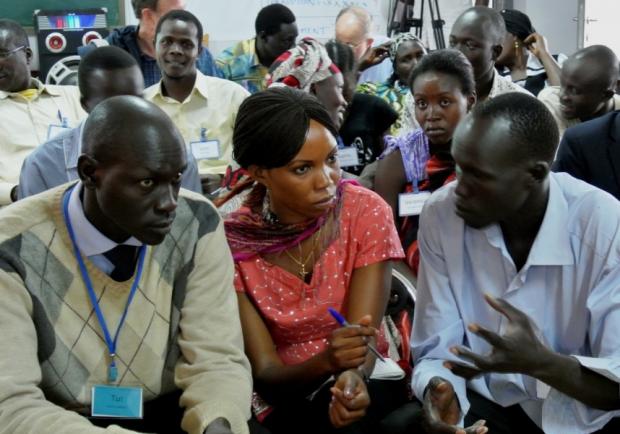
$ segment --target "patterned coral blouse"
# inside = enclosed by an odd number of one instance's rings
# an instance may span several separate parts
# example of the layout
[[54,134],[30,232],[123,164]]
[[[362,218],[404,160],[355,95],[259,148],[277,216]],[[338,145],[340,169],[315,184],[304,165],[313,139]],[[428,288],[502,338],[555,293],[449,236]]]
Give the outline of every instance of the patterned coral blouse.
[[259,257],[236,263],[235,285],[236,291],[246,293],[260,313],[269,330],[281,360],[286,364],[298,364],[323,351],[327,345],[327,337],[338,325],[328,312],[328,307],[342,310],[354,269],[392,259],[403,258],[404,254],[395,228],[390,207],[375,193],[362,187],[349,184],[345,186],[339,224],[339,235],[323,253],[314,265],[310,283],[305,283],[297,276]]

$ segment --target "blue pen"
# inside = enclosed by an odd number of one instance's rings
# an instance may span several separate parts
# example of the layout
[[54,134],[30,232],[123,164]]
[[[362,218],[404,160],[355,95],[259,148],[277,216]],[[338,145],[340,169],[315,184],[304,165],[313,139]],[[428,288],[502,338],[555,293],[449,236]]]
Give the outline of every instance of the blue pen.
[[[343,327],[351,326],[345,318],[336,310],[330,307],[328,309],[329,312],[338,323]],[[375,347],[371,346],[373,345],[368,344],[369,349],[377,358],[383,362],[385,362],[385,360]]]

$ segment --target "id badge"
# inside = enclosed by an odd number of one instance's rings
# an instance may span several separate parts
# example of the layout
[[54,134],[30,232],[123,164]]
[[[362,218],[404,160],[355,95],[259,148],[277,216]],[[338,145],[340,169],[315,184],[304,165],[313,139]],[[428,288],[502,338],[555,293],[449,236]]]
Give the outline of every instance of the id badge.
[[132,419],[143,419],[143,390],[139,387],[121,387],[102,385],[94,385],[91,390],[91,417],[115,418]]
[[405,193],[399,194],[398,203],[399,217],[411,216],[415,216],[420,214],[422,210],[425,203],[432,194],[429,192],[420,192],[418,193]]
[[360,164],[358,155],[357,148],[353,146],[349,146],[351,147],[346,147],[338,149],[338,160],[341,167],[356,166]]
[[71,129],[66,124],[60,125],[54,124],[52,124],[48,126],[47,136],[47,140],[49,140],[53,138],[59,134],[67,130]]
[[196,141],[190,143],[190,149],[192,153],[196,160],[215,159],[220,159],[220,151],[219,140],[213,139],[214,140]]

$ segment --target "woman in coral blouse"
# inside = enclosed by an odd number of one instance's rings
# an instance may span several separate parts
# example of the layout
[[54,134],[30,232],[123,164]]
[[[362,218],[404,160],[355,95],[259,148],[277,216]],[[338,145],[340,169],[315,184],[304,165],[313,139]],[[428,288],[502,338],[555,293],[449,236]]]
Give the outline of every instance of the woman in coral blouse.
[[[388,301],[392,259],[404,257],[394,225],[390,208],[378,195],[353,183],[341,180],[337,154],[337,131],[328,113],[316,98],[298,90],[277,88],[251,95],[240,107],[234,131],[234,158],[255,180],[241,208],[226,217],[225,228],[236,266],[236,286],[247,354],[252,364],[256,395],[253,412],[272,433],[330,433],[339,427],[338,433],[381,433],[383,416],[408,401],[405,381],[368,381],[376,359],[367,347],[375,344],[383,354],[387,354],[387,345],[379,328]],[[341,328],[328,311],[329,307],[341,312],[351,326]]]

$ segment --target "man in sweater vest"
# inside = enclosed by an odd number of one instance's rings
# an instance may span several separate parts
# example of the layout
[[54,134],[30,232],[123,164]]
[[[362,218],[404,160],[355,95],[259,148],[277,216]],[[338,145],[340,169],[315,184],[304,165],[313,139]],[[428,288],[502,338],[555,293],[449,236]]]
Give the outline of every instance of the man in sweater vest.
[[205,434],[248,434],[247,420],[250,416],[251,376],[244,350],[233,283],[233,265],[217,210],[200,195],[180,189],[181,175],[187,163],[184,141],[170,119],[158,107],[135,96],[116,96],[97,104],[83,127],[83,152],[78,161],[79,182],[63,185],[16,203],[0,211],[0,287],[3,297],[0,307],[0,433],[126,433],[141,432]]

